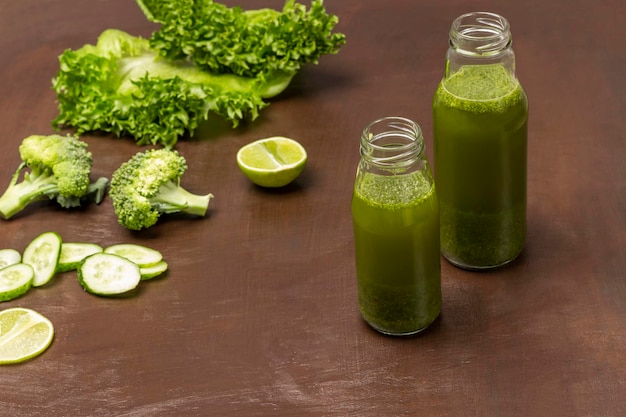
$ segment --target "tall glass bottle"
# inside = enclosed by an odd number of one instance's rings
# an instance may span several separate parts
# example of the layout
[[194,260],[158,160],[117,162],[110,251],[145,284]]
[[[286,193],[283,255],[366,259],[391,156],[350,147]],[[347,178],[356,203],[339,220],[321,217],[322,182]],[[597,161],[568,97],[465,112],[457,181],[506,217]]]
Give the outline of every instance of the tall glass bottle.
[[408,335],[420,332],[429,326],[439,315],[442,302],[440,275],[439,217],[436,192],[429,166],[424,154],[424,143],[420,127],[410,120],[398,117],[388,117],[373,122],[363,130],[360,145],[361,158],[357,171],[352,201],[352,208],[358,291],[360,312],[367,323],[379,332],[391,335]]
[[476,12],[459,16],[451,26],[449,47],[446,58],[445,74],[436,91],[433,102],[433,120],[435,171],[440,208],[442,254],[453,264],[466,269],[485,269],[504,265],[515,259],[524,247],[526,232],[526,195],[528,99],[515,74],[515,58],[511,44],[511,35],[508,20],[494,13]]

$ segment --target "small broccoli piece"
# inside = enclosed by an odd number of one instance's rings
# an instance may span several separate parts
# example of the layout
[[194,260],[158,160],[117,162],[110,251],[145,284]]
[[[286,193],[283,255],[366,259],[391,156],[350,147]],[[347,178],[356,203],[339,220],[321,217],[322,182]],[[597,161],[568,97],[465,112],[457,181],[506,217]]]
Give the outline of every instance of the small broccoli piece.
[[121,225],[131,230],[138,230],[152,226],[157,222],[161,214],[184,213],[197,216],[205,216],[212,194],[198,195],[191,193],[180,186],[180,180],[187,168],[186,159],[175,150],[161,149],[152,149],[135,154],[131,159],[124,163],[113,173],[109,195],[113,203],[114,210]]
[[89,201],[101,202],[109,179],[101,178],[92,184],[89,179],[93,162],[91,153],[87,151],[87,144],[74,136],[47,135],[33,135],[24,139],[19,147],[19,151],[22,162],[18,167],[4,193],[0,198],[0,218],[9,219],[21,211],[32,202],[48,198],[55,201],[64,208],[76,207]]

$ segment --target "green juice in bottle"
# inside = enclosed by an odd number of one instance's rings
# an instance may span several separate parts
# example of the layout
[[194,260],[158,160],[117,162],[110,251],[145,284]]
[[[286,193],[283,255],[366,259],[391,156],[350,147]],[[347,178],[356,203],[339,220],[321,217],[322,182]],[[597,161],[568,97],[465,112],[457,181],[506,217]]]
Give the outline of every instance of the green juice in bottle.
[[359,307],[362,317],[368,324],[379,332],[391,335],[408,335],[420,332],[429,326],[439,315],[442,301],[440,275],[439,216],[434,183],[427,163],[418,150],[406,160],[385,164],[389,159],[375,157],[362,149],[362,159],[357,172],[352,201],[352,209]]
[[[375,328],[391,333],[412,333],[427,327],[439,314],[441,307],[440,265],[438,208],[433,186],[420,172],[392,178],[366,173],[362,185],[355,189],[352,205],[357,268],[357,276],[360,310],[365,320]],[[413,190],[412,195],[402,198],[406,190]]]
[[[514,61],[508,33],[508,24],[505,19],[491,14],[485,14],[494,21],[485,28],[485,17],[478,13],[478,18],[472,14],[461,16],[459,27],[466,32],[458,33],[454,25],[451,31],[452,47],[448,54],[447,73],[435,92],[433,103],[433,121],[435,173],[440,210],[442,254],[453,264],[466,269],[486,269],[501,266],[515,259],[524,247],[526,236],[526,188],[528,99],[512,69]],[[473,42],[481,36],[489,37],[477,47]]]

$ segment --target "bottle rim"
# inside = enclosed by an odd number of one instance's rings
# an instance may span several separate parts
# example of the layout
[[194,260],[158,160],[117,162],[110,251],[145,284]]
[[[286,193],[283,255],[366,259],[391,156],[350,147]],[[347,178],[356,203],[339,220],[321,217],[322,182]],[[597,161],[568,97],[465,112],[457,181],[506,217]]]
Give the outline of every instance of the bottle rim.
[[511,39],[510,24],[506,18],[498,14],[490,12],[470,12],[459,16],[452,23],[449,35],[451,44],[467,54],[474,55],[485,55],[496,54],[509,47],[511,43]]
[[361,144],[360,149],[362,158],[380,167],[394,167],[398,168],[407,166],[413,163],[422,156],[424,149],[424,142],[421,127],[415,122],[405,117],[393,116],[378,118],[364,128],[361,138]]

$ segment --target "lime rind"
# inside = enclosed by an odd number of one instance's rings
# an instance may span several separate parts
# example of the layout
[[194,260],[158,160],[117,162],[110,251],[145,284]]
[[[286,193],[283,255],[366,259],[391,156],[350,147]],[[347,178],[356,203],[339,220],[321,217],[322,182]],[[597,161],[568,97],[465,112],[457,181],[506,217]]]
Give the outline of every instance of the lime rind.
[[295,180],[302,172],[307,161],[308,157],[306,150],[301,144],[291,138],[276,136],[252,142],[240,148],[237,154],[237,163],[241,171],[254,183],[260,186],[272,188],[283,187]]
[[62,239],[58,233],[52,232],[44,232],[31,241],[26,248],[22,257],[22,262],[30,265],[34,271],[33,286],[38,287],[47,284],[55,274],[61,250]]
[[15,307],[4,310],[0,312],[0,365],[21,363],[42,354],[51,345],[54,338],[54,327],[50,320],[36,311],[30,309],[19,307]]

